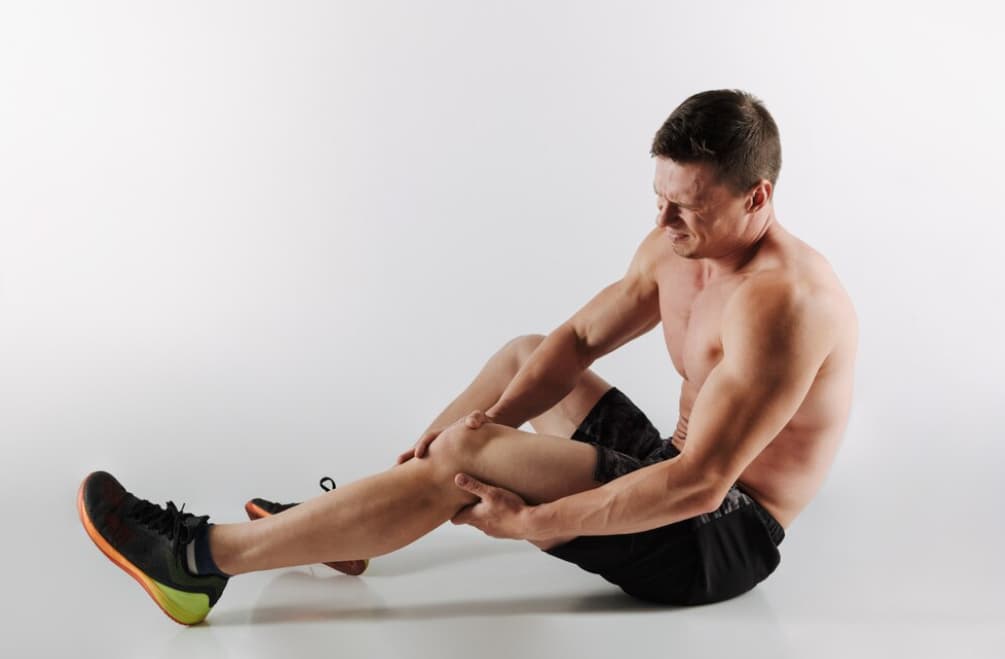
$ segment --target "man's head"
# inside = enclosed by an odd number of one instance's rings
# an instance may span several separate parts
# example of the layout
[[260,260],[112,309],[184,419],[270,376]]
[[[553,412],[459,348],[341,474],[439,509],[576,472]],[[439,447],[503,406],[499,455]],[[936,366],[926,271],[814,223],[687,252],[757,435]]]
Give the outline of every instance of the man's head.
[[699,93],[687,99],[673,111],[656,134],[651,147],[651,155],[657,159],[654,184],[659,212],[656,223],[681,237],[674,239],[674,251],[683,256],[693,258],[714,258],[731,253],[756,239],[770,217],[770,202],[781,164],[781,150],[777,126],[763,104],[750,94],[736,90],[718,90]]

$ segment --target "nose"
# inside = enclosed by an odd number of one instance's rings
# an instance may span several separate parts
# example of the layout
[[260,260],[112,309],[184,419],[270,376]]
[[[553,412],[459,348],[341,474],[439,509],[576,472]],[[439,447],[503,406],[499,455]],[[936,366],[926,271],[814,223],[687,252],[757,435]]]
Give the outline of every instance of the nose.
[[662,209],[658,211],[655,222],[657,226],[661,228],[670,227],[671,220],[675,218],[676,212],[673,206],[669,204]]
[[658,210],[655,221],[657,226],[663,228],[661,227],[665,226],[668,212],[668,207],[664,207],[663,209]]

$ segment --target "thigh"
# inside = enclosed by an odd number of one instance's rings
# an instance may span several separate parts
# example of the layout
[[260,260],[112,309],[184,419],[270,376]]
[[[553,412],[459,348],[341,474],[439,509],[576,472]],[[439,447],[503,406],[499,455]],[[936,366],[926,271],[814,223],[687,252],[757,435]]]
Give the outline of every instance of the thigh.
[[571,392],[564,397],[561,401],[545,412],[529,420],[530,424],[537,433],[544,435],[552,435],[568,439],[582,423],[585,417],[603,395],[613,386],[592,370],[587,369]]
[[[644,461],[665,448],[670,444],[661,438],[658,430],[641,410],[621,391],[617,387],[613,387],[601,397],[572,434],[572,439],[595,444],[605,449],[613,457],[612,451]],[[625,467],[613,478],[627,473],[630,462],[619,460],[615,462],[624,462]]]

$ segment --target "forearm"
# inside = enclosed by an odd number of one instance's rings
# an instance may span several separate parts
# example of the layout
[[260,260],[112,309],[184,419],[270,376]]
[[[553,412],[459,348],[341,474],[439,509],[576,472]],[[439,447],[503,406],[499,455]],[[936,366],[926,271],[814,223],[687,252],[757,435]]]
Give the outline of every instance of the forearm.
[[639,532],[669,524],[707,512],[715,507],[716,490],[705,477],[697,473],[678,457],[648,466],[625,475],[597,488],[585,491],[528,509],[528,537],[532,539],[585,535],[608,535]]
[[484,412],[499,423],[516,428],[531,419],[550,409],[569,394],[589,365],[581,351],[579,338],[570,326],[563,324],[547,336],[527,359],[493,406]]

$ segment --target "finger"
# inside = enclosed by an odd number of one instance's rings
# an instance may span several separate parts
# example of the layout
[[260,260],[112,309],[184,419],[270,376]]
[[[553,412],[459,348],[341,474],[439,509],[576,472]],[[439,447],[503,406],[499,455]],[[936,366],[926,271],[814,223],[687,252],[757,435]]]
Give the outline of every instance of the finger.
[[484,498],[488,493],[490,487],[468,475],[463,473],[460,473],[455,476],[455,483],[458,487]]
[[415,449],[416,457],[421,457],[427,453],[429,446],[438,435],[438,434],[431,433],[422,437],[419,441]]

